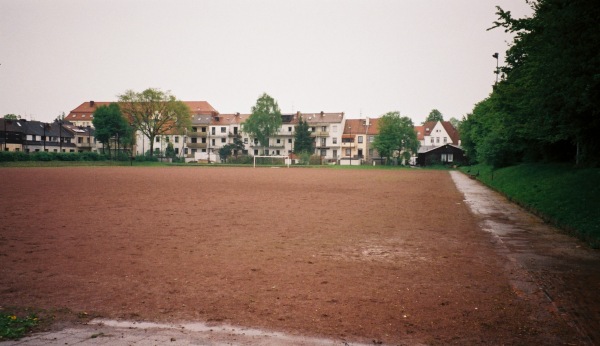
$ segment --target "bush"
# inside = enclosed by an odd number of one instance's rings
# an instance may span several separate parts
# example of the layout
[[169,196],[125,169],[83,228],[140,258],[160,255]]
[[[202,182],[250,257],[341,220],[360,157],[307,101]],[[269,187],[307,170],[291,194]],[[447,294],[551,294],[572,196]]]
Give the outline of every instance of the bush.
[[322,157],[318,155],[313,155],[309,157],[309,164],[312,165],[321,165],[323,161]]
[[24,317],[19,317],[13,314],[8,314],[4,312],[0,312],[0,341],[12,339],[19,339],[21,338],[34,327],[38,324],[38,319],[34,314]]
[[228,160],[230,164],[253,164],[253,156],[245,155],[238,155],[238,157],[237,158],[232,156]]
[[4,151],[0,152],[0,162],[24,161],[28,161],[30,160],[30,156],[26,153],[22,152],[13,152]]

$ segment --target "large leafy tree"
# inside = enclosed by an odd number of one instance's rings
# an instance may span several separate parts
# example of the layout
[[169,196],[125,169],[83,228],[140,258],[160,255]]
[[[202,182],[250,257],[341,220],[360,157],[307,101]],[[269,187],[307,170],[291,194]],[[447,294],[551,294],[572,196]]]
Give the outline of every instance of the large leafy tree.
[[253,138],[257,139],[262,147],[268,147],[269,138],[278,132],[282,123],[281,112],[277,103],[272,97],[265,93],[264,93],[256,100],[256,105],[252,107],[252,113],[245,122],[243,127],[243,131]]
[[111,144],[111,138],[116,141],[117,146],[121,143],[131,143],[132,133],[133,132],[127,121],[123,116],[119,106],[117,103],[112,103],[107,106],[104,105],[99,107],[95,110],[92,122],[95,129],[95,136],[97,140],[103,143],[104,147],[108,148],[110,156]]
[[477,159],[482,162],[503,165],[526,160],[541,161],[572,160],[580,164],[596,165],[600,163],[600,103],[600,19],[600,8],[596,0],[539,0],[531,3],[534,12],[533,16],[521,19],[513,18],[510,12],[498,7],[498,19],[493,25],[515,34],[515,38],[506,55],[506,65],[501,68],[503,79],[495,88],[491,96],[478,105],[466,120],[469,131],[461,134],[463,141],[472,141]]
[[150,155],[154,154],[154,140],[156,136],[174,133],[181,133],[191,125],[190,110],[186,104],[178,100],[169,91],[165,92],[158,89],[150,88],[140,92],[129,90],[119,96],[119,104],[123,113],[131,123],[136,130],[140,132],[149,139],[150,147]]
[[419,143],[412,120],[408,117],[401,117],[399,112],[388,112],[379,119],[378,124],[379,134],[374,138],[373,147],[379,152],[381,156],[386,157],[388,162],[391,162],[390,158],[398,154],[402,158],[408,160],[411,155],[416,153],[419,147]]
[[313,140],[310,133],[308,123],[304,121],[302,117],[299,117],[298,125],[296,127],[294,135],[294,154],[308,153],[312,153],[313,149]]
[[444,121],[444,119],[442,113],[438,110],[433,108],[425,120],[423,124],[426,122],[433,121]]

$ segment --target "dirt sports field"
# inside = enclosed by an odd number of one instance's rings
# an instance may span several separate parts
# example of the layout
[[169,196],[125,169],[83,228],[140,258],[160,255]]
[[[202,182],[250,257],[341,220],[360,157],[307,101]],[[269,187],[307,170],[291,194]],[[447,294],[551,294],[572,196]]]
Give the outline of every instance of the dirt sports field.
[[394,344],[578,344],[578,338],[562,318],[519,293],[510,285],[504,257],[496,251],[491,235],[481,230],[446,171],[167,167],[163,168],[116,167],[84,167],[78,168],[1,169],[0,278],[0,306],[23,307],[69,311],[108,318],[160,322],[193,321],[244,326],[350,342]]

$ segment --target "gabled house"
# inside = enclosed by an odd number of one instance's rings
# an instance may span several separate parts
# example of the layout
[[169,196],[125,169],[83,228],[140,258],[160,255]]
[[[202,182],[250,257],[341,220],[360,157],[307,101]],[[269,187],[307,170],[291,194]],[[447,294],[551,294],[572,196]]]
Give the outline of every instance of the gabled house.
[[49,152],[76,152],[76,147],[73,141],[74,135],[68,131],[65,127],[69,123],[63,122],[44,123],[37,121],[28,121],[23,119],[15,120],[3,119],[0,140],[2,146],[2,150],[7,151],[38,152],[42,151]]
[[90,101],[88,102],[84,102],[74,109],[70,111],[64,120],[71,122],[74,125],[80,127],[86,127],[88,126],[93,127],[92,120],[93,122],[93,114],[99,106],[108,106],[111,102],[100,102]]
[[342,141],[344,118],[344,112],[326,113],[322,111],[319,113],[297,113],[298,117],[302,117],[308,124],[311,135],[314,139],[315,155],[321,156],[323,160],[334,162],[338,159],[341,152],[342,146],[341,139]]
[[344,132],[342,138],[342,154],[340,157],[340,164],[345,165],[350,164],[354,165],[366,163],[371,165],[374,161],[380,163],[382,159],[377,151],[372,145],[376,136],[379,132],[378,125],[379,118],[371,118],[367,117],[366,119],[346,119],[344,126]]
[[460,134],[449,121],[439,121],[435,122],[427,122],[420,126],[414,126],[420,145],[417,155],[411,158],[411,164],[426,165],[437,163],[459,163],[464,161],[464,152],[461,147]]

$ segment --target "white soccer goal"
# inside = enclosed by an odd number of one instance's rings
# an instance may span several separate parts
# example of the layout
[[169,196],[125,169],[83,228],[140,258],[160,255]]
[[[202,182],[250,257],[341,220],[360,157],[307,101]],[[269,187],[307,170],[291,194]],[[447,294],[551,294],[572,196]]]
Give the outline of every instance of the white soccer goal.
[[[256,159],[259,158],[264,158],[279,159],[276,161],[281,162],[280,159],[283,159],[283,164],[287,166],[289,169],[291,160],[288,156],[274,155],[255,155],[253,159],[253,167],[256,168]],[[271,166],[280,165],[274,161],[276,160],[271,160]]]

